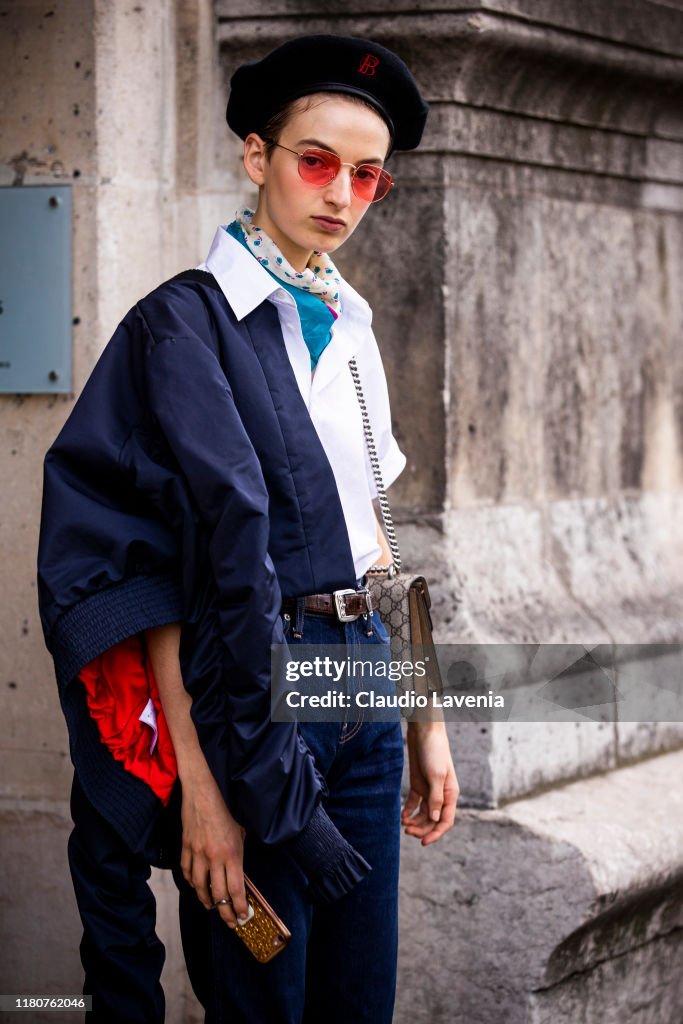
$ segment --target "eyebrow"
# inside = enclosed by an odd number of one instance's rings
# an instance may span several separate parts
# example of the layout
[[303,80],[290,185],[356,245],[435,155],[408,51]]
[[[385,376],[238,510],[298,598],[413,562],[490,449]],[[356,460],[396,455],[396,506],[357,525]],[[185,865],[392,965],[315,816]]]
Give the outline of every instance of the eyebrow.
[[[316,139],[312,139],[301,139],[295,144],[298,146],[313,146],[317,148],[325,150],[338,156],[340,155],[330,146]],[[370,157],[372,158],[361,159],[355,166],[359,166],[366,163],[383,165],[383,159],[378,157]]]

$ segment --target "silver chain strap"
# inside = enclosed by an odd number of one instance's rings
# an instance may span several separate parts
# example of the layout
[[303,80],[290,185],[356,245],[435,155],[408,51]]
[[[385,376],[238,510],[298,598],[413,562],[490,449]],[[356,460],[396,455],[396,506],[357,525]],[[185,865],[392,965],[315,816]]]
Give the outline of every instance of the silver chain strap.
[[348,363],[356,391],[361,413],[366,443],[377,491],[378,499],[385,532],[393,560],[393,565],[389,566],[372,565],[366,572],[370,573],[388,572],[390,576],[399,572],[401,564],[401,558],[389,504],[384,488],[379,460],[376,449],[369,417],[356,360],[351,358]]

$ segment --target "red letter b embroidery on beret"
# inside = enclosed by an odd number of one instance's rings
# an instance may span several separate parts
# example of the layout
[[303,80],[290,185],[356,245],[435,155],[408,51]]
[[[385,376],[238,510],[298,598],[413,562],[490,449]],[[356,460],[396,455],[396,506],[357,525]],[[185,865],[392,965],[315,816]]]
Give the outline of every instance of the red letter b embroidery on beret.
[[378,58],[370,54],[366,54],[361,63],[358,69],[359,72],[368,75],[374,75],[376,69],[380,62]]

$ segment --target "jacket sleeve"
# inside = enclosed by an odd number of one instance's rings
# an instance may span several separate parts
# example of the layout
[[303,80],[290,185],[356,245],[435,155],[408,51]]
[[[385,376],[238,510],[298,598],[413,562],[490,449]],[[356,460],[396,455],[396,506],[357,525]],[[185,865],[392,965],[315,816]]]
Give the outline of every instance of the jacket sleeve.
[[282,597],[269,553],[268,493],[258,459],[241,421],[227,379],[213,350],[189,327],[184,336],[156,337],[146,323],[145,363],[149,406],[194,499],[207,538],[210,563],[217,595],[227,707],[230,756],[230,803],[235,816],[265,843],[282,843],[309,876],[311,897],[325,901],[341,896],[363,878],[371,866],[344,840],[320,804],[326,785],[295,724],[271,721],[271,643],[284,643],[280,612]]
[[[40,614],[47,645],[54,657],[59,687],[67,686],[79,669],[110,647],[142,629],[179,619],[183,611],[182,591],[177,571],[178,543],[173,530],[160,514],[134,490],[119,457],[123,444],[143,412],[135,384],[130,355],[134,339],[128,318],[118,329],[101,356],[63,428],[45,457],[38,562],[38,589]],[[159,487],[167,487],[169,480],[161,480]]]

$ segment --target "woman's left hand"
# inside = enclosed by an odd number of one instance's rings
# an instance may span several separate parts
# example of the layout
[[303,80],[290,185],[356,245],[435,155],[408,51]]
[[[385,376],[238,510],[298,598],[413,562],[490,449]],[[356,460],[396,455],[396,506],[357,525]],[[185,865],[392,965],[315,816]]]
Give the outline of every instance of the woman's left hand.
[[444,723],[424,723],[414,722],[408,724],[407,738],[410,778],[410,791],[402,812],[402,823],[405,827],[405,833],[420,838],[423,846],[437,841],[453,827],[459,788]]

